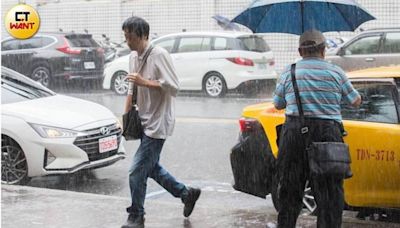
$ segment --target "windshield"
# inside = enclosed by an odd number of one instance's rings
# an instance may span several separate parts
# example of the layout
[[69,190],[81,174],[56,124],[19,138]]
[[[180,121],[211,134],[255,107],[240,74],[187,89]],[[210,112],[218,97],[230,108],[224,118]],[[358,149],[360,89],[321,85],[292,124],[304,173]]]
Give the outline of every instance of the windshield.
[[266,42],[265,42],[263,38],[255,36],[250,36],[248,37],[238,37],[239,43],[240,46],[245,50],[257,52],[265,52],[270,51],[270,49]]
[[1,83],[1,103],[4,104],[13,103],[27,100],[31,100],[51,96],[56,94],[49,89],[44,88],[36,82],[28,79],[21,75],[15,72],[2,68]]

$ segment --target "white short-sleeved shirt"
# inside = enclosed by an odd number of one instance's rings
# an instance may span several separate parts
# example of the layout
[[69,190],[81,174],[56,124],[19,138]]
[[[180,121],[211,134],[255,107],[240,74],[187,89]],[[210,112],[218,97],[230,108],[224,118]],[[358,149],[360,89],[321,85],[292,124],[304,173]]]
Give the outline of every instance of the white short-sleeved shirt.
[[[155,46],[148,57],[147,61],[142,70],[141,75],[146,79],[159,81],[161,89],[138,86],[137,103],[139,110],[139,115],[141,119],[145,134],[150,137],[160,139],[166,139],[168,135],[172,135],[175,123],[175,98],[179,88],[179,81],[169,53],[163,48]],[[131,73],[135,73],[142,61],[144,55],[150,46],[147,46],[145,50],[141,56],[137,56],[137,52],[132,52],[129,61],[129,69]]]

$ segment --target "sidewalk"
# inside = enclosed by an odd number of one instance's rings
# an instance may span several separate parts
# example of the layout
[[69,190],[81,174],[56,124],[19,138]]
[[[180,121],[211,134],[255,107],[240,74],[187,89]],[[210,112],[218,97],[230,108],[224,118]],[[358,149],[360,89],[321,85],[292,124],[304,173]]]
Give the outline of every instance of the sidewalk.
[[[2,185],[1,197],[1,227],[6,228],[75,228],[118,228],[125,222],[127,215],[123,209],[131,202],[129,198],[100,195],[30,187]],[[146,228],[214,228],[237,228],[242,227],[265,228],[266,224],[273,224],[276,220],[276,212],[269,207],[255,209],[237,208],[233,205],[229,206],[219,206],[218,202],[201,199],[215,198],[212,192],[203,191],[199,202],[190,218],[186,220],[182,214],[183,204],[178,200],[171,198],[173,200],[153,199],[146,199]],[[392,224],[358,220],[353,218],[345,217],[343,227],[365,227],[384,228],[399,227],[399,224]],[[298,221],[298,227],[315,227],[315,217],[309,216],[301,216]]]

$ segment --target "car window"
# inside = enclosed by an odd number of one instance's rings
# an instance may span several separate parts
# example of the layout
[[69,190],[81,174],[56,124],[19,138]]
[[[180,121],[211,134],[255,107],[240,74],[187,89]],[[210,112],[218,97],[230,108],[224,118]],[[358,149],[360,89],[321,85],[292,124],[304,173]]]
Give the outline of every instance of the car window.
[[383,50],[384,53],[400,53],[400,33],[387,33],[385,39]]
[[185,38],[181,38],[178,49],[178,52],[193,52],[200,51],[202,50],[202,46],[203,38],[199,37],[183,37]]
[[349,45],[346,49],[345,52],[346,55],[368,54],[380,53],[379,52],[379,45],[381,36],[379,35],[375,35],[377,36],[371,36],[362,38]]
[[41,47],[45,47],[45,46],[49,45],[55,41],[55,40],[49,37],[42,37],[40,41],[41,43]]
[[175,40],[176,39],[166,39],[168,40],[164,40],[157,42],[155,42],[155,45],[159,46],[163,48],[169,52],[170,54],[172,51],[174,46]]
[[362,97],[362,103],[359,108],[355,108],[349,105],[342,104],[342,115],[343,119],[350,120],[355,120],[371,122],[388,123],[398,123],[398,119],[396,105],[394,99],[394,91],[395,87],[393,84],[382,82],[353,82],[354,89],[357,89]]
[[2,46],[1,49],[2,51],[15,50],[19,48],[19,42],[20,42],[19,40],[11,39],[12,40],[7,40],[2,42]]
[[218,37],[214,39],[214,45],[213,49],[216,50],[227,50],[228,44],[228,40],[226,38]]
[[34,37],[29,39],[23,40],[20,41],[20,49],[27,49],[40,48],[48,45],[52,43],[54,41],[50,38],[44,37]]
[[207,51],[211,50],[211,38],[207,37],[203,38],[201,50],[203,51]]
[[248,37],[238,37],[239,43],[240,48],[243,50],[258,52],[265,52],[270,51],[270,48],[262,37],[250,36]]

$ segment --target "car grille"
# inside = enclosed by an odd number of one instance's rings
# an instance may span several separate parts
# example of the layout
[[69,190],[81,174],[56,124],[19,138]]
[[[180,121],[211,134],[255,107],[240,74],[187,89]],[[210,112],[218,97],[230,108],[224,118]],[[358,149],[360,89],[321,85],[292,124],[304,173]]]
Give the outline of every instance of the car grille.
[[[109,125],[97,128],[84,131],[87,135],[77,137],[75,141],[74,140],[74,144],[83,150],[88,154],[89,161],[94,161],[106,158],[116,154],[118,151],[118,149],[102,153],[99,153],[99,139],[109,136],[113,135],[117,135],[118,145],[120,144],[122,132],[122,129],[117,126],[116,124],[111,124],[113,125]],[[99,130],[104,127],[105,127],[109,128],[110,132],[106,134],[102,134]]]

